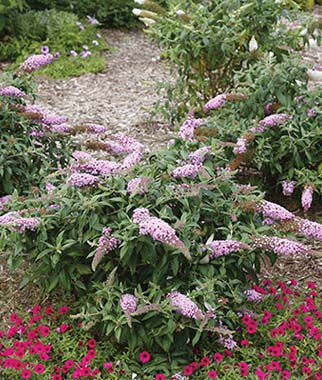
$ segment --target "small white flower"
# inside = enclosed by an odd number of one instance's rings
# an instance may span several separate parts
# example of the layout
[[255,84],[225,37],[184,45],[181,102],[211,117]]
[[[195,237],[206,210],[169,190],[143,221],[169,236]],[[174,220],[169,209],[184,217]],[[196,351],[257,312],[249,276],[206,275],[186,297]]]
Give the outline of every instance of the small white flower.
[[300,36],[304,36],[308,33],[308,29],[306,28],[305,28],[300,32]]
[[142,5],[145,3],[145,0],[134,0],[135,3]]
[[322,71],[308,69],[308,76],[310,80],[315,81],[322,81]]
[[152,19],[148,18],[147,18],[143,17],[145,18],[140,18],[140,22],[141,21],[147,26],[154,24],[156,21]]
[[257,50],[258,48],[258,44],[254,36],[253,35],[249,43],[249,50],[251,53]]
[[185,15],[185,12],[184,11],[180,9],[181,10],[176,11],[176,14],[180,16],[183,15]]
[[141,15],[142,11],[141,9],[134,8],[132,11],[134,15],[139,16]]
[[136,379],[137,378],[137,374],[133,373],[132,374],[132,380]]

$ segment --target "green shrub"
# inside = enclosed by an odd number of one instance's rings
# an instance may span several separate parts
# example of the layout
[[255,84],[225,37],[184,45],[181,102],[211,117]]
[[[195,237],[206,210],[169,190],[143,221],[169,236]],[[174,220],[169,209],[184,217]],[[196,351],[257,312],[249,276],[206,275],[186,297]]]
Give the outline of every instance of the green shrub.
[[[72,13],[52,9],[44,11],[30,11],[26,13],[18,14],[8,23],[8,32],[11,36],[0,42],[0,53],[6,60],[16,60],[19,65],[29,54],[40,54],[42,46],[48,46],[52,55],[59,51],[59,59],[45,69],[39,72],[39,74],[46,74],[55,78],[62,78],[70,76],[77,76],[87,72],[97,72],[102,71],[105,67],[105,60],[100,53],[107,48],[104,39],[97,32],[97,27],[86,20],[83,26],[77,16]],[[84,50],[85,45],[92,54],[86,58],[80,56]],[[71,56],[73,51],[77,53],[77,57]]]
[[[41,10],[54,8],[73,12],[79,16],[84,17],[90,15],[97,17],[101,24],[108,28],[121,27],[130,29],[138,27],[139,24],[135,16],[133,15],[132,10],[135,5],[134,0],[108,0],[104,1],[100,0],[58,0],[56,1],[46,0],[28,1],[29,6],[32,8]],[[166,5],[166,0],[156,0],[161,5]]]
[[[64,291],[73,291],[82,296],[83,315],[90,324],[100,324],[104,332],[113,342],[128,346],[133,350],[145,347],[168,351],[176,350],[177,345],[188,350],[200,340],[206,339],[209,333],[217,336],[220,331],[219,319],[228,327],[232,328],[236,319],[235,311],[244,301],[243,289],[251,277],[256,279],[263,250],[253,246],[254,237],[270,233],[272,227],[263,225],[260,218],[255,218],[252,211],[246,211],[249,205],[252,210],[261,203],[261,194],[247,187],[239,187],[236,183],[233,174],[220,168],[227,162],[223,154],[223,149],[214,144],[208,149],[204,164],[198,168],[199,174],[192,178],[174,177],[173,170],[181,163],[191,160],[190,153],[201,147],[198,142],[178,141],[168,149],[152,155],[140,163],[133,173],[114,162],[95,159],[84,152],[75,153],[75,160],[70,167],[71,173],[63,172],[65,184],[61,184],[61,172],[49,180],[57,187],[48,193],[43,189],[38,196],[25,200],[13,199],[5,211],[19,211],[25,217],[37,218],[38,229],[22,234],[11,228],[2,228],[1,239],[1,249],[11,249],[10,261],[16,268],[27,255],[30,266],[29,280],[38,282],[48,292],[57,287]],[[148,209],[151,215],[174,227],[178,238],[168,238],[169,245],[138,230],[138,222],[132,218],[138,208]],[[167,294],[176,290],[187,295],[197,303],[204,316],[210,316],[210,309],[217,315],[217,319],[205,318],[195,320],[173,312]],[[208,248],[212,240],[235,239],[242,242],[243,250],[210,260]],[[130,139],[122,137],[102,143],[105,149],[124,150],[124,146],[130,146],[134,151],[122,161],[124,165],[142,149],[141,145]],[[132,314],[124,312],[120,306],[120,297],[126,293],[137,296],[138,307]],[[129,181],[134,178],[145,178],[142,185],[129,194]],[[102,148],[102,144],[95,141],[85,143],[92,148]],[[147,219],[147,223],[159,226],[163,223],[156,219]],[[89,179],[94,186],[85,186],[84,179]],[[111,228],[111,232],[106,230],[102,236],[103,227]],[[104,177],[111,169],[114,174]],[[274,262],[275,254],[271,252],[270,257]],[[164,226],[155,231],[161,231]]]
[[272,51],[279,61],[288,56],[289,48],[299,49],[307,39],[307,31],[300,27],[294,30],[287,30],[286,24],[281,23],[281,17],[290,15],[283,2],[275,2],[270,0],[246,1],[233,0],[226,1],[218,0],[213,2],[203,1],[197,2],[189,1],[179,1],[171,8],[168,14],[158,17],[148,30],[149,35],[157,42],[163,51],[163,56],[169,60],[174,65],[178,75],[177,81],[168,87],[168,95],[171,100],[166,103],[166,108],[171,118],[175,118],[187,112],[191,108],[197,107],[206,100],[225,90],[233,87],[235,83],[235,71],[251,65],[259,60],[265,52]]
[[[0,112],[1,134],[0,145],[1,143],[0,170],[0,195],[11,194],[15,188],[22,193],[29,192],[32,186],[38,186],[44,176],[51,172],[55,171],[60,165],[64,167],[69,157],[69,139],[67,136],[50,134],[42,139],[41,144],[33,134],[41,130],[39,124],[29,118],[34,116],[23,110],[25,102],[25,98],[17,98],[0,95],[0,100],[1,108]],[[32,99],[29,79],[24,77],[13,80],[9,75],[5,76],[7,83],[17,86],[27,94]]]
[[[247,152],[242,155],[234,155],[231,148],[227,148],[227,157],[231,157],[233,168],[258,171],[260,175],[255,175],[251,178],[254,184],[261,185],[263,189],[277,194],[281,192],[282,181],[295,181],[299,194],[308,185],[312,185],[316,193],[321,195],[321,189],[322,179],[318,169],[321,162],[321,115],[319,109],[322,99],[321,90],[307,91],[307,68],[297,60],[290,60],[284,63],[277,63],[272,57],[269,60],[257,63],[251,69],[241,71],[238,76],[239,84],[237,90],[247,96],[239,103],[230,103],[225,107],[212,113],[207,124],[210,129],[215,129],[218,133],[217,138],[234,143],[244,135],[249,141]],[[285,113],[290,115],[291,119],[281,125],[266,128],[264,132],[252,133],[252,128],[258,126],[258,122],[266,116],[275,113]]]

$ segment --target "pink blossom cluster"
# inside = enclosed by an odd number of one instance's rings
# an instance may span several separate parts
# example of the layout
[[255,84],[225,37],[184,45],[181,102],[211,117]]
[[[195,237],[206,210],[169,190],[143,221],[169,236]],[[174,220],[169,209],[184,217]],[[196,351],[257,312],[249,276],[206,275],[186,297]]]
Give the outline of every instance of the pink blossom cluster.
[[273,114],[266,117],[259,122],[259,125],[264,128],[268,127],[272,127],[284,124],[286,122],[292,118],[290,115],[281,113],[282,114]]
[[128,294],[123,294],[120,300],[120,306],[124,313],[134,313],[137,309],[138,300],[134,295]]
[[322,224],[305,219],[299,218],[296,219],[299,233],[300,232],[306,237],[310,239],[316,239],[322,241]]
[[244,243],[237,241],[228,239],[226,240],[215,240],[208,244],[207,246],[211,251],[209,258],[213,259],[221,256],[230,254],[230,253],[245,249],[249,249],[249,246]]
[[137,177],[138,178],[134,178],[129,181],[127,187],[127,192],[131,194],[143,194],[147,191],[147,187],[149,180],[149,178],[145,178]]
[[179,313],[187,317],[195,319],[200,319],[204,318],[204,316],[202,312],[196,304],[189,298],[185,295],[177,291],[175,291],[168,294],[167,297],[170,301],[171,306]]
[[12,196],[11,195],[8,195],[0,197],[0,211],[4,210],[5,206],[12,200]]
[[112,231],[110,227],[104,227],[102,236],[99,239],[98,244],[97,253],[102,254],[106,254],[118,247],[119,243],[120,245],[120,240],[112,236],[111,235],[111,231]]
[[207,102],[204,107],[204,110],[207,111],[220,108],[225,105],[227,101],[227,97],[226,94],[220,94],[215,97]]
[[295,187],[295,181],[283,181],[282,184],[283,190],[283,194],[286,196],[291,196],[293,194]]
[[8,212],[0,217],[0,225],[10,228],[20,233],[23,233],[27,231],[27,230],[32,231],[36,230],[40,223],[39,219],[35,217],[22,217],[21,214],[23,212]]
[[172,176],[175,178],[184,177],[195,178],[198,174],[201,168],[201,165],[199,164],[185,164],[185,165],[175,168],[172,172]]
[[48,126],[64,124],[68,121],[68,117],[55,115],[51,112],[47,110],[42,107],[35,105],[27,105],[22,107],[22,111],[34,113],[41,115],[39,120],[35,120],[36,122],[45,124],[44,128],[48,130]]
[[246,293],[247,299],[248,301],[253,302],[261,302],[263,299],[263,295],[261,293],[254,289],[249,289],[244,293]]
[[29,57],[21,64],[20,69],[21,70],[27,73],[31,73],[51,63],[53,59],[53,55],[51,54],[41,54],[37,55],[32,55]]
[[280,254],[284,256],[287,256],[299,254],[305,254],[310,251],[308,247],[302,244],[295,241],[284,238],[273,237],[263,236],[254,240],[254,246],[261,249],[270,250],[277,254]]
[[200,165],[205,161],[207,154],[211,152],[211,147],[207,146],[203,146],[205,147],[200,148],[193,152],[189,154],[189,157],[193,165]]
[[100,160],[96,159],[91,155],[89,153],[77,151],[73,153],[73,156],[77,161],[71,165],[71,170],[74,172],[85,172],[92,175],[98,175],[107,176],[120,170],[121,168],[120,164],[116,162],[112,161],[104,160]]
[[295,215],[283,207],[275,203],[267,201],[264,201],[260,203],[261,204],[257,207],[257,211],[261,212],[265,218],[275,221],[284,221],[291,220],[295,218]]
[[72,186],[81,188],[83,187],[92,186],[96,186],[100,181],[100,179],[96,176],[89,174],[85,173],[81,173],[75,172],[67,179],[67,183]]
[[154,240],[162,242],[181,249],[184,243],[177,237],[176,232],[171,226],[162,220],[156,217],[150,216],[149,210],[145,208],[136,208],[133,213],[133,222],[139,225],[139,233],[142,235],[150,235]]
[[301,200],[302,206],[305,212],[309,210],[311,207],[313,199],[313,193],[314,191],[313,186],[309,185],[308,186],[307,185],[302,193]]
[[247,141],[245,137],[240,137],[237,141],[235,147],[233,149],[233,153],[236,154],[242,154],[246,152],[247,150]]
[[197,119],[192,115],[190,115],[180,128],[178,134],[179,138],[184,139],[182,140],[193,141],[194,139],[194,135],[195,129],[199,127],[203,124],[204,124],[204,120],[202,119]]
[[94,124],[89,124],[87,125],[86,126],[88,131],[92,133],[98,134],[102,134],[107,132],[107,127],[103,126],[104,125]]
[[58,125],[53,125],[49,128],[47,129],[44,125],[44,130],[46,130],[46,128],[49,132],[57,134],[67,134],[71,133],[74,129],[74,127],[70,125],[66,124],[56,124]]
[[6,87],[0,87],[0,96],[6,96],[11,97],[22,98],[26,96],[25,92],[24,92],[16,87],[14,86],[8,86]]

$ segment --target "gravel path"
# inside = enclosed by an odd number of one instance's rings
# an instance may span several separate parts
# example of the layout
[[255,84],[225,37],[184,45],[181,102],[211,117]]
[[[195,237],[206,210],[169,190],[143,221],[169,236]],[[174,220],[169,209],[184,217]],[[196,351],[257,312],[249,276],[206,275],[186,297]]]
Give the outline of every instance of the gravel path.
[[106,54],[107,66],[104,72],[97,74],[87,74],[80,77],[57,81],[45,78],[38,78],[39,87],[37,91],[39,95],[37,103],[53,110],[58,114],[68,116],[73,121],[96,122],[110,127],[111,133],[119,132],[131,135],[150,146],[164,144],[171,138],[171,133],[164,122],[159,119],[151,119],[151,111],[155,102],[160,98],[155,89],[155,82],[168,80],[170,76],[166,64],[159,59],[160,50],[148,40],[142,31],[127,32],[116,30],[106,31],[105,35],[108,45],[113,48]]

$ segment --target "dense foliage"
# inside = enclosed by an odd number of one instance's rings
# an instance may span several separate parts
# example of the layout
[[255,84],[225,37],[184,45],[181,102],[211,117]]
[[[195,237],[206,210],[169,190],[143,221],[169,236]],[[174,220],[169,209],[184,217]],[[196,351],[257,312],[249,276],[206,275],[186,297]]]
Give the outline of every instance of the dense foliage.
[[[34,1],[26,1],[31,8],[41,10],[54,8],[59,10],[70,11],[76,14],[80,17],[84,17],[88,15],[94,15],[104,27],[110,28],[117,27],[122,27],[130,29],[140,26],[136,18],[133,14],[132,10],[135,3],[134,0],[56,0],[38,0]],[[156,2],[162,5],[166,5],[166,0],[156,0]]]
[[201,380],[218,378],[226,380],[241,378],[254,379],[276,378],[286,380],[291,378],[321,380],[322,367],[321,324],[322,314],[320,293],[315,282],[308,280],[306,286],[292,279],[287,282],[278,281],[277,285],[265,279],[262,286],[255,285],[247,292],[248,301],[240,308],[238,321],[239,327],[236,337],[223,339],[224,347],[215,349],[212,341],[208,341],[207,347],[196,346],[193,355],[184,355],[172,358],[171,364],[166,356],[145,351],[135,353],[119,354],[110,343],[97,341],[86,332],[86,324],[73,322],[74,316],[67,306],[57,307],[35,305],[28,314],[17,311],[8,316],[9,324],[8,330],[0,331],[0,367],[1,375],[4,380],[12,380],[24,378],[62,380],[66,374],[76,378],[100,379],[102,378],[131,380],[135,378],[150,380],[185,380],[192,379]]
[[[235,71],[250,66],[262,58],[264,53],[269,52],[273,53],[279,62],[288,56],[291,49],[298,49],[306,42],[311,29],[303,26],[290,29],[285,22],[281,22],[282,17],[291,17],[284,2],[274,2],[270,0],[246,1],[232,0],[226,1],[219,0],[215,1],[177,1],[166,15],[150,15],[154,19],[147,31],[160,46],[163,51],[163,55],[173,64],[178,76],[177,82],[166,86],[169,99],[166,101],[165,108],[170,118],[176,118],[186,112],[192,107],[200,106],[203,102],[221,92],[233,87],[235,83]],[[145,17],[143,12],[140,17]],[[150,18],[148,13],[145,18]]]
[[28,79],[24,77],[13,79],[9,76],[4,77],[7,84],[19,86],[20,90],[15,87],[0,87],[0,103],[1,107],[0,112],[1,134],[0,189],[0,195],[11,194],[15,188],[22,193],[30,191],[31,187],[39,185],[43,177],[55,171],[61,166],[65,166],[69,156],[69,140],[66,136],[53,133],[47,133],[40,144],[35,136],[40,130],[40,125],[36,118],[41,116],[39,114],[28,111],[25,107],[25,100],[28,96],[32,100],[32,94]]
[[[315,192],[321,196],[321,151],[322,147],[321,132],[321,120],[320,107],[322,94],[319,88],[315,90],[307,90],[307,80],[306,67],[296,60],[278,64],[273,58],[258,63],[249,70],[240,72],[238,78],[238,90],[246,96],[239,103],[229,102],[223,108],[213,111],[207,121],[208,128],[217,132],[216,138],[226,142],[233,142],[232,147],[226,147],[227,157],[231,157],[231,166],[234,170],[238,168],[249,173],[247,181],[251,179],[267,191],[274,191],[278,194],[282,192],[281,187],[286,182],[293,182],[294,190],[298,190],[297,194],[300,195],[306,186],[312,186]],[[288,115],[285,122],[274,124],[272,114],[281,114]],[[267,127],[263,130],[257,126],[264,123],[267,119]],[[237,147],[244,142],[244,147]],[[299,199],[299,195],[292,198]]]
[[48,67],[40,71],[41,74],[47,74],[55,78],[61,78],[80,75],[87,72],[98,72],[105,68],[105,61],[100,52],[107,48],[104,39],[97,31],[97,21],[92,18],[87,19],[82,22],[72,13],[53,9],[42,11],[31,11],[15,14],[7,23],[7,36],[0,43],[0,55],[7,60],[17,60],[18,63],[22,62],[29,54],[38,54],[45,51],[50,52],[57,56],[57,60]]

